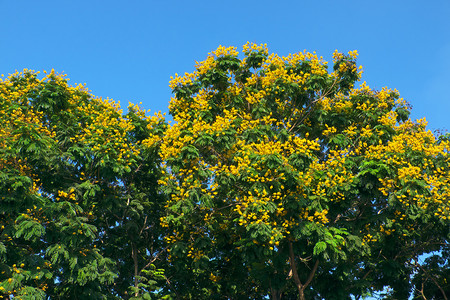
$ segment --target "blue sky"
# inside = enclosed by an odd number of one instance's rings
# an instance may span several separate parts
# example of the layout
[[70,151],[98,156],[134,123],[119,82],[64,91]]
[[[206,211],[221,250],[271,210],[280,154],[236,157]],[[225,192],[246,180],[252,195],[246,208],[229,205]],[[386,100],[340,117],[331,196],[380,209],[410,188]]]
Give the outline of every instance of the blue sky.
[[450,1],[323,1],[268,1],[264,0],[250,1],[139,1],[135,0],[123,1],[70,1],[0,0],[0,73],[6,74],[25,68],[40,70],[54,70],[66,73],[73,83],[85,83],[94,95],[120,100],[124,109],[128,102],[142,102],[145,109],[166,111],[171,94],[168,84],[171,75],[193,71],[195,61],[203,60],[210,51],[221,45],[240,47],[248,41],[268,44],[269,51],[284,55],[305,50],[315,51],[329,61],[334,50],[347,51],[357,49],[360,55],[358,61],[365,69],[363,79],[372,87],[379,89],[385,86],[398,89],[403,97],[413,105],[413,118],[427,117],[430,129],[450,129],[450,120],[447,116],[450,108]]

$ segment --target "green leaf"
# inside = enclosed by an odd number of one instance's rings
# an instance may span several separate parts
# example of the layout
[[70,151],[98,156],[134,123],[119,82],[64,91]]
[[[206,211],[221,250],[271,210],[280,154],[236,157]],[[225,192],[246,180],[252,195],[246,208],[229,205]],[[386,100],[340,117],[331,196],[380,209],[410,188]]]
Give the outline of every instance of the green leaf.
[[1,241],[0,244],[0,254],[6,253],[7,249],[6,251],[6,247]]
[[315,244],[317,245],[314,246],[313,253],[315,255],[317,255],[321,253],[326,250],[327,246],[327,244],[325,242],[321,241]]

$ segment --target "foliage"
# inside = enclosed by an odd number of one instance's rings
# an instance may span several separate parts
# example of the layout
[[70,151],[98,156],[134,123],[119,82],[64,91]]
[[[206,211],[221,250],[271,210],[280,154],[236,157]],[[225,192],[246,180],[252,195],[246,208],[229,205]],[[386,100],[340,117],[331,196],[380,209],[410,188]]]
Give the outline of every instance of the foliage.
[[397,91],[386,88],[378,91],[361,82],[362,68],[356,65],[357,52],[334,53],[332,66],[314,53],[302,52],[282,57],[269,53],[266,46],[247,43],[240,55],[234,47],[220,47],[196,65],[194,73],[173,77],[170,83],[174,95],[168,107],[175,122],[169,125],[160,113],[151,116],[137,105],[130,104],[125,115],[115,101],[95,97],[82,85],[70,86],[66,77],[53,71],[39,79],[39,72],[25,70],[0,80],[0,298],[37,299],[305,299],[358,299],[370,295],[379,295],[385,299],[445,299],[449,293],[450,168],[449,135],[436,136],[426,129],[426,120],[409,120],[410,109]]
[[163,230],[159,223],[159,217],[163,208],[163,198],[157,191],[157,179],[159,175],[159,160],[155,149],[149,148],[142,143],[162,133],[165,127],[162,116],[148,117],[138,106],[130,105],[128,113],[123,116],[118,104],[108,99],[94,98],[83,85],[69,86],[66,77],[51,72],[39,80],[36,72],[26,71],[11,75],[0,83],[0,183],[1,203],[0,222],[1,226],[0,249],[0,293],[22,299],[78,299],[129,298],[156,292],[164,281],[160,260],[165,254],[162,242]]
[[395,90],[384,88],[379,91],[371,89],[365,82],[355,87],[361,75],[356,64],[357,51],[352,51],[345,55],[336,51],[333,55],[333,72],[329,71],[327,63],[315,54],[304,52],[282,57],[268,53],[266,46],[247,43],[244,47],[242,59],[234,47],[220,47],[197,65],[194,73],[174,77],[170,84],[174,94],[169,106],[174,122],[166,131],[161,146],[161,158],[167,165],[167,172],[161,182],[169,198],[167,215],[161,220],[171,233],[164,238],[170,246],[170,260],[174,267],[175,289],[187,299],[212,298],[242,298],[261,299],[271,294],[272,299],[289,298],[347,299],[390,288],[395,299],[407,299],[411,288],[412,262],[422,254],[440,250],[449,240],[449,141],[435,137],[426,127],[426,120],[410,121],[408,105]]

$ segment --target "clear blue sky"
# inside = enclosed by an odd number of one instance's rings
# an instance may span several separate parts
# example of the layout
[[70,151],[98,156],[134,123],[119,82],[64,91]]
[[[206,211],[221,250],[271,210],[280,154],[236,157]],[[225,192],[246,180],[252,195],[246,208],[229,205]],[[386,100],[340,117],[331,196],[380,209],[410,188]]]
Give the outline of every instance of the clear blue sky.
[[83,0],[73,1],[0,0],[0,73],[7,74],[24,68],[65,72],[73,83],[86,83],[94,95],[120,100],[124,109],[129,101],[142,102],[145,109],[166,111],[171,94],[168,85],[170,75],[193,71],[195,60],[203,60],[210,51],[221,45],[233,45],[239,48],[248,41],[268,44],[269,51],[283,55],[304,50],[315,51],[329,61],[334,50],[346,51],[357,49],[360,55],[358,61],[365,69],[364,79],[372,87],[379,89],[384,86],[398,89],[403,97],[413,105],[413,118],[426,117],[432,130],[439,128],[450,130],[450,32],[450,1],[344,1],[301,1],[268,1],[264,0],[250,1],[152,1],[148,0],[110,1]]

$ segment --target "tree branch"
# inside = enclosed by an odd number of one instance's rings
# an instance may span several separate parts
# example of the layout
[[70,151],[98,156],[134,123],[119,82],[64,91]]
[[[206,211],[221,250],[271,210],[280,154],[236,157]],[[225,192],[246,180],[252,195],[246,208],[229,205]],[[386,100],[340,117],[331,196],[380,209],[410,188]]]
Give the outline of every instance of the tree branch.
[[305,289],[311,282],[315,274],[315,273],[317,270],[319,263],[319,259],[317,259],[312,270],[311,271],[307,280],[304,285],[303,289]]
[[300,293],[302,289],[302,284],[299,278],[295,261],[295,257],[294,255],[292,241],[289,241],[289,259],[291,270],[294,280],[295,283]]
[[132,247],[132,256],[134,264],[134,285],[136,289],[135,294],[134,296],[137,297],[139,293],[138,286],[138,277],[137,279],[138,273],[138,265],[137,250],[135,245],[132,241],[131,245]]
[[445,300],[449,300],[448,299],[445,292],[441,286],[439,284],[434,277],[429,274],[423,267],[423,266],[419,264],[417,260],[416,259],[415,265],[418,267],[426,274],[427,278],[430,278],[433,282],[438,288],[441,292]]

